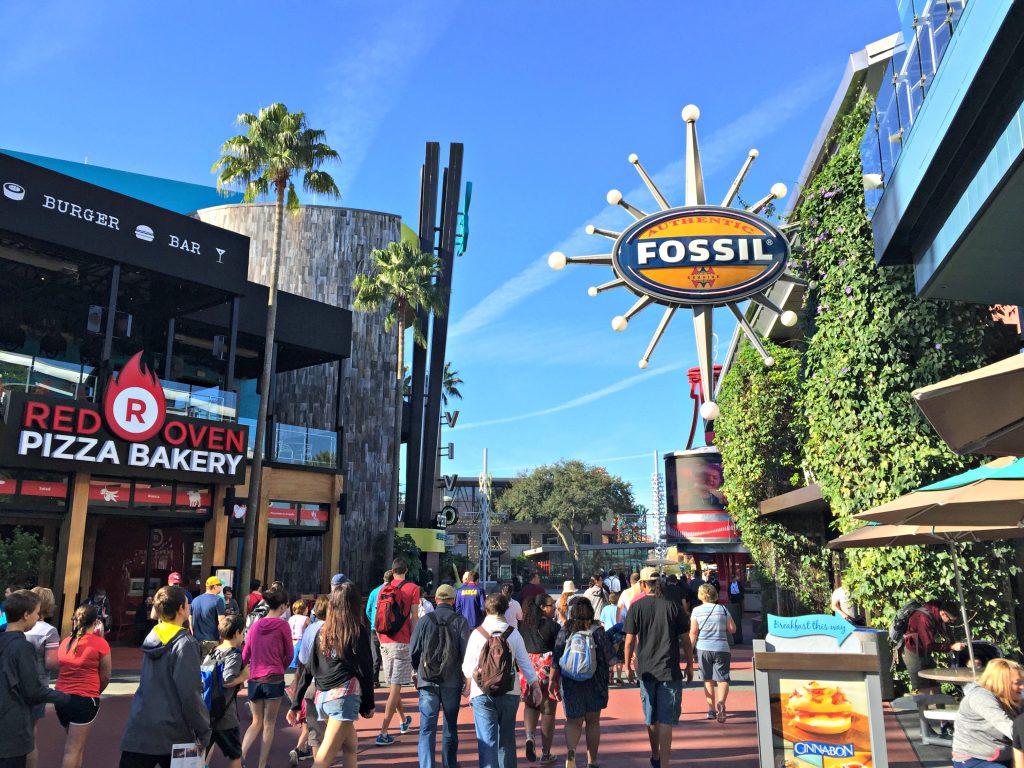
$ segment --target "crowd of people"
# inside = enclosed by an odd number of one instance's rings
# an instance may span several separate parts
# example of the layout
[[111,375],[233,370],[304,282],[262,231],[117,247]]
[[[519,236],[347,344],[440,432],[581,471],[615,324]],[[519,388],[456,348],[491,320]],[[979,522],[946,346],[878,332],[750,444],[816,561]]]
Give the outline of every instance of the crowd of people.
[[[196,744],[207,760],[216,749],[235,767],[268,767],[281,703],[287,707],[287,722],[298,730],[291,764],[311,759],[313,768],[328,768],[340,752],[347,767],[357,765],[356,720],[375,714],[375,687],[387,687],[382,723],[373,745],[386,748],[413,727],[413,714],[403,706],[402,686],[414,683],[418,694],[418,754],[421,767],[437,766],[438,723],[442,721],[440,765],[457,768],[458,724],[464,699],[469,699],[481,768],[511,768],[521,748],[526,760],[547,765],[563,759],[566,768],[599,765],[601,722],[612,684],[637,684],[648,731],[652,768],[669,765],[673,726],[679,719],[684,678],[691,681],[695,664],[703,674],[709,717],[725,723],[731,638],[738,630],[710,578],[687,584],[648,567],[630,576],[594,573],[584,590],[567,580],[560,595],[548,594],[536,573],[525,585],[505,584],[489,595],[472,570],[457,585],[443,583],[428,597],[408,576],[408,565],[399,557],[363,602],[358,586],[340,573],[331,580],[331,591],[312,600],[291,599],[283,583],[254,584],[241,605],[215,575],[206,580],[204,593],[193,597],[174,573],[139,612],[147,615],[140,679],[121,738],[120,768],[169,768],[173,749]],[[0,633],[0,690],[15,705],[0,709],[0,766],[36,766],[34,730],[49,703],[67,733],[62,768],[80,768],[112,668],[104,606],[93,599],[76,609],[70,633],[64,640],[47,620],[54,614],[54,596],[49,589],[13,591],[5,601],[6,632]],[[252,721],[242,734],[237,699],[244,688]],[[563,714],[562,758],[555,755],[559,703]],[[521,702],[526,743],[517,744],[515,735]]]

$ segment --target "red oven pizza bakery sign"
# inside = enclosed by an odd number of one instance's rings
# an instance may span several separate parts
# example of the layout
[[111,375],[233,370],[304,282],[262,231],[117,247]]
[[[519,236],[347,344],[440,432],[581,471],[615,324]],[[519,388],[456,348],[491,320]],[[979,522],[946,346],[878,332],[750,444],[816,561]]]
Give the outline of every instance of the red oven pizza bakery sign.
[[63,398],[11,392],[0,437],[0,465],[64,471],[81,471],[176,479],[207,483],[244,483],[247,429],[238,424],[168,415],[160,381],[143,362],[141,351],[128,360],[119,372],[111,378],[104,393],[102,406]]

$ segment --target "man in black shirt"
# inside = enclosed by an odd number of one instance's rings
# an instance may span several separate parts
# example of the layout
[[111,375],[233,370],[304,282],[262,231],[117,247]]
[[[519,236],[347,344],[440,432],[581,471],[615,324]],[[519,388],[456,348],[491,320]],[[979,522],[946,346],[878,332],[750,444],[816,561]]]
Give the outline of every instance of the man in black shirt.
[[641,596],[632,603],[626,615],[624,630],[626,634],[624,656],[629,667],[635,670],[640,686],[640,692],[651,749],[651,768],[660,768],[669,765],[672,739],[672,727],[680,717],[683,680],[683,675],[680,669],[680,646],[684,651],[686,658],[686,681],[692,681],[693,654],[688,635],[688,619],[680,604],[666,600],[655,568],[644,568],[640,575]]

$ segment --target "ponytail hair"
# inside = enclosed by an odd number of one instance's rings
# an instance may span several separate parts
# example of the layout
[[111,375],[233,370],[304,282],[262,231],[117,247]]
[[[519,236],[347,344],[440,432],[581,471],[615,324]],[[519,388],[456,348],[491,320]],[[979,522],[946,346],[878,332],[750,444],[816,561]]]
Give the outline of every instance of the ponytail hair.
[[78,642],[82,636],[88,633],[99,619],[99,613],[98,608],[94,605],[86,603],[78,607],[75,611],[72,622],[72,631],[67,640],[66,650],[70,653],[76,653]]

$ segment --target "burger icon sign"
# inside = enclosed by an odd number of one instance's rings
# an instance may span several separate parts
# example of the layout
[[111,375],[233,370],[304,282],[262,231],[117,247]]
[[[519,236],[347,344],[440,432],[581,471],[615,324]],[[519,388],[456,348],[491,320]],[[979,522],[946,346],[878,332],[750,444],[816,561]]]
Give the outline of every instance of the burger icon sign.
[[26,191],[25,188],[18,184],[13,182],[7,182],[3,184],[3,193],[5,197],[15,201],[20,201],[24,199]]
[[154,240],[154,230],[147,225],[141,224],[135,228],[135,237],[146,242],[150,242]]

